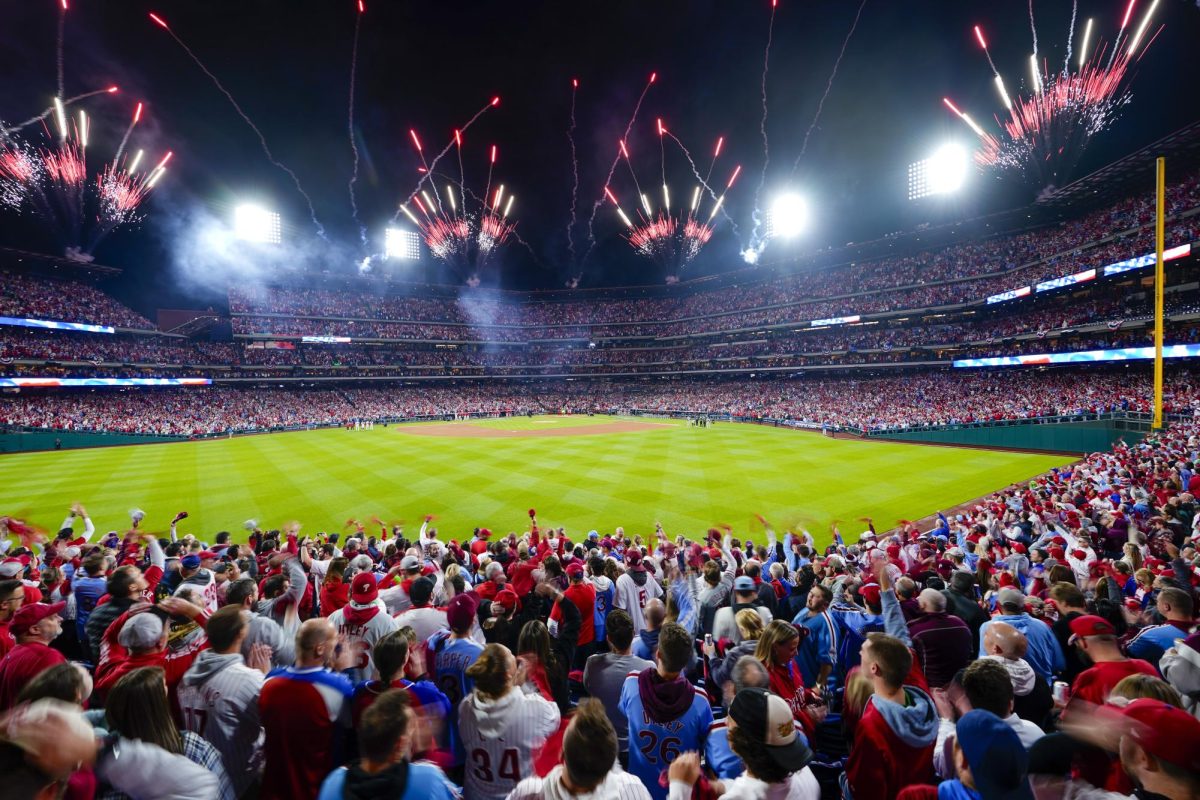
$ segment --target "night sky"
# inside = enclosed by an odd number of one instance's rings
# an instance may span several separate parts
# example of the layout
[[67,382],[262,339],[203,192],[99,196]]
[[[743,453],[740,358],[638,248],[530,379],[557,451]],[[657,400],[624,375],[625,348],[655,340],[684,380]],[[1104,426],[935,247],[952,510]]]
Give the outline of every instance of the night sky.
[[[370,243],[361,245],[347,190],[352,158],[347,129],[349,65],[356,10],[354,0],[72,0],[66,23],[65,70],[67,96],[115,82],[123,92],[87,101],[95,123],[90,154],[112,152],[137,100],[147,103],[148,122],[136,131],[134,144],[152,154],[171,149],[176,155],[139,228],[117,232],[96,249],[97,260],[126,269],[126,290],[141,307],[182,304],[204,298],[197,273],[239,280],[267,276],[280,265],[239,252],[234,261],[256,261],[243,276],[228,260],[207,267],[205,248],[180,233],[225,217],[236,202],[252,198],[283,213],[288,246],[277,259],[351,275],[364,255],[382,250],[382,228],[420,176],[408,129],[416,128],[428,152],[440,150],[453,131],[496,94],[503,99],[465,134],[467,185],[482,189],[490,145],[500,148],[495,180],[514,193],[519,235],[530,245],[510,244],[484,282],[515,288],[553,288],[580,274],[582,286],[664,282],[661,269],[637,257],[618,235],[622,227],[610,205],[601,206],[595,220],[596,246],[585,261],[587,222],[629,115],[651,72],[659,73],[629,140],[639,178],[656,187],[661,181],[656,116],[692,150],[704,172],[717,136],[727,139],[712,181],[722,184],[737,163],[744,169],[725,205],[746,240],[764,156],[760,86],[770,0],[628,0],[624,2],[492,2],[369,0],[360,39],[355,134],[361,152],[358,203]],[[767,84],[770,157],[761,203],[788,186],[807,194],[814,206],[813,230],[795,244],[767,248],[766,263],[818,247],[872,238],[920,223],[1025,205],[1040,189],[977,174],[968,190],[951,202],[911,204],[906,200],[906,167],[949,137],[972,145],[975,136],[940,104],[946,94],[991,130],[1001,105],[970,27],[980,23],[1011,92],[1025,91],[1032,40],[1026,1],[868,0],[803,159],[791,170],[860,1],[779,0]],[[1151,32],[1166,23],[1132,78],[1133,101],[1113,127],[1096,138],[1073,177],[1081,176],[1194,120],[1200,62],[1200,11],[1192,0],[1160,0]],[[25,0],[0,6],[0,117],[11,122],[38,113],[54,94],[56,0]],[[317,239],[305,205],[289,178],[266,160],[252,131],[170,36],[147,18],[155,10],[223,82],[262,130],[276,158],[296,171],[329,234],[329,245]],[[1069,0],[1035,1],[1040,54],[1061,67],[1071,12]],[[684,278],[741,267],[739,237],[726,220]],[[572,175],[567,133],[572,78],[579,78],[576,137],[580,181],[575,262],[566,249]],[[1125,0],[1079,0],[1076,46],[1086,17],[1095,17],[1095,36],[1111,42],[1124,10]],[[2,243],[53,252],[56,244],[27,220],[0,210]],[[668,141],[666,171],[675,197],[690,198],[694,181],[679,150]],[[432,264],[388,268],[399,278],[453,280]],[[633,207],[632,181],[622,163],[611,185]],[[453,152],[439,167],[458,177]],[[1150,1],[1138,0],[1133,26]]]

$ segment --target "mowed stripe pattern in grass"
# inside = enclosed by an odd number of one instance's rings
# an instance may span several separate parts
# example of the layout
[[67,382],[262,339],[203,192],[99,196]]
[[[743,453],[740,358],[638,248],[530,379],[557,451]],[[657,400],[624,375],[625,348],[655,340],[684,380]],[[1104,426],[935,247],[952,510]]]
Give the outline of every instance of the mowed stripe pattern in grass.
[[[1065,457],[866,441],[831,440],[815,434],[746,424],[722,424],[702,430],[681,424],[631,433],[498,439],[411,436],[400,425],[366,431],[324,430],[169,444],[0,456],[0,514],[20,514],[53,531],[74,499],[86,503],[100,531],[126,528],[131,507],[145,509],[147,530],[164,531],[176,510],[191,513],[181,530],[205,537],[225,528],[243,540],[242,522],[251,517],[267,528],[298,519],[306,532],[342,530],[347,518],[406,520],[412,533],[426,513],[436,514],[443,538],[465,538],[476,525],[507,533],[527,526],[527,508],[535,507],[542,525],[563,526],[575,536],[623,525],[629,533],[651,534],[656,519],[672,534],[698,535],[716,522],[727,522],[743,533],[757,529],[752,517],[757,511],[782,526],[804,522],[823,541],[831,518],[845,519],[844,533],[858,533],[855,517],[870,516],[885,526],[947,508],[1065,463]],[[543,429],[535,418],[481,423]],[[555,420],[556,425],[600,420]]]

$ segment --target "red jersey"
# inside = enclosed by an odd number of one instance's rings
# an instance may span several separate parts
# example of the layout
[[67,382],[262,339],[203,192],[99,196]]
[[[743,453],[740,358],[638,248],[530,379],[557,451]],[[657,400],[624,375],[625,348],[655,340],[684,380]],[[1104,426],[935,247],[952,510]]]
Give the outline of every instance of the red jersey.
[[[596,594],[595,588],[586,581],[579,584],[572,583],[563,593],[564,597],[569,600],[579,609],[581,616],[581,624],[577,646],[582,646],[593,642],[595,638],[594,617]],[[550,618],[556,621],[561,620],[561,613],[557,602],[553,607]]]
[[353,686],[345,676],[322,668],[289,668],[273,671],[263,685],[259,699],[260,718],[266,735],[264,748],[265,764],[260,800],[315,800],[325,777],[338,763],[344,717],[348,715]]
[[15,640],[10,631],[11,620],[0,623],[0,657],[4,656],[12,649],[16,646]]

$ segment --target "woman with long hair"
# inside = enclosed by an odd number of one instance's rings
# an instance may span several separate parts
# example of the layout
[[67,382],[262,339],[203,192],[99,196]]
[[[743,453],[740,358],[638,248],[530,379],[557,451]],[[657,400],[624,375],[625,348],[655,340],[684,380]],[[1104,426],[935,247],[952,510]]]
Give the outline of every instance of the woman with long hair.
[[348,604],[350,587],[349,582],[345,581],[344,575],[349,563],[348,559],[341,557],[331,559],[324,581],[321,586],[320,601],[321,615],[327,617]]
[[769,689],[786,701],[792,711],[794,719],[801,724],[807,737],[811,738],[815,733],[818,714],[809,708],[819,706],[819,698],[806,689],[803,678],[794,662],[801,636],[794,625],[780,620],[774,620],[766,626],[758,640],[754,655],[766,668],[770,679]]
[[[164,671],[161,667],[142,667],[130,671],[113,686],[106,697],[105,716],[109,730],[124,737],[155,745],[172,754],[181,755],[214,773],[220,780],[220,800],[236,800],[236,795],[222,762],[219,752],[207,741],[193,732],[178,730],[171,716]],[[104,800],[124,800],[125,795],[111,791],[98,795]]]
[[526,664],[501,644],[488,644],[465,674],[474,681],[473,692],[463,699],[458,708],[459,731],[466,757],[464,796],[481,800],[504,800],[522,779],[534,775],[534,759],[546,740],[559,729],[560,715],[558,707],[535,691],[527,693],[523,687],[526,682]]
[[524,661],[526,678],[546,699],[558,704],[560,710],[569,704],[569,691],[567,670],[553,648],[552,641],[547,627],[540,620],[533,620],[523,625],[517,640],[517,655]]

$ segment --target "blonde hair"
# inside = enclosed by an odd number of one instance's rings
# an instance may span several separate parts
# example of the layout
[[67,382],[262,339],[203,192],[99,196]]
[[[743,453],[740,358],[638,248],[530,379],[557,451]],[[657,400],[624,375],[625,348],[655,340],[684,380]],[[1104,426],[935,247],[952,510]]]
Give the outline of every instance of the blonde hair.
[[754,656],[765,665],[769,667],[774,665],[774,651],[776,646],[790,641],[800,636],[794,626],[781,620],[774,620],[765,627],[758,641]]
[[758,640],[762,634],[764,629],[764,624],[760,615],[753,609],[743,609],[734,616],[738,631],[743,640]]
[[1171,685],[1158,677],[1142,674],[1132,674],[1119,681],[1110,692],[1110,697],[1119,697],[1130,701],[1147,698],[1162,701],[1178,708],[1183,708],[1183,702],[1180,693]]

